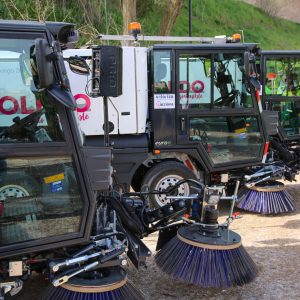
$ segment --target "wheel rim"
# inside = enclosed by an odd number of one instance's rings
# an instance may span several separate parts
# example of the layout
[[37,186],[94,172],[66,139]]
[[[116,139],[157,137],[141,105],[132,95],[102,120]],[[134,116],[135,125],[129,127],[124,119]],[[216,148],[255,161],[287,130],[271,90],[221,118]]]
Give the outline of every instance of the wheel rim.
[[[178,175],[169,175],[160,179],[157,183],[155,187],[155,190],[160,191],[162,191],[169,187],[174,185],[179,181],[184,179],[184,178]],[[188,196],[190,193],[190,189],[189,184],[185,183],[181,185],[175,190],[175,191],[168,195],[177,196]],[[158,205],[161,206],[168,204],[170,201],[166,196],[165,194],[158,194],[160,195],[155,195],[155,199]]]
[[2,201],[7,199],[8,198],[19,198],[23,197],[30,196],[29,192],[24,188],[20,186],[16,185],[6,185],[0,188],[0,200]]

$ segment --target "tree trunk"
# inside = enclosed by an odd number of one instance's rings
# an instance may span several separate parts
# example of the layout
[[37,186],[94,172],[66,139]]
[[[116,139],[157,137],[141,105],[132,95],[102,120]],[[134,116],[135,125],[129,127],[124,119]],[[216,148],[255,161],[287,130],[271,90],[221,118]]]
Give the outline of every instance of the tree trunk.
[[[128,35],[129,33],[129,24],[132,22],[136,20],[136,0],[123,0],[123,33],[124,35]],[[129,44],[129,42],[127,41],[123,41],[122,44],[124,46],[128,46]]]
[[163,18],[160,24],[160,28],[159,35],[166,36],[170,35],[177,18],[179,15],[182,9],[184,0],[170,0],[166,2],[168,3],[165,7]]
[[123,0],[123,34],[129,34],[129,25],[130,23],[135,21],[136,19],[136,0]]

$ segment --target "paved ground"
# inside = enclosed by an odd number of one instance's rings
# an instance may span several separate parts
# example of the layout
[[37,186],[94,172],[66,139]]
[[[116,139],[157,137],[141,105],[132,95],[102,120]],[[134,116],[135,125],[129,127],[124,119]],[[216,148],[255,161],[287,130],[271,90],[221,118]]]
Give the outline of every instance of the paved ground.
[[[248,213],[242,212],[242,218],[234,221],[231,228],[239,233],[243,239],[243,244],[257,265],[259,270],[259,275],[253,282],[244,286],[225,290],[217,289],[203,289],[172,280],[158,269],[154,263],[153,258],[150,258],[148,262],[148,268],[137,272],[134,268],[130,268],[129,273],[130,279],[137,287],[143,291],[146,299],[156,300],[189,299],[264,299],[300,299],[300,188],[300,176],[296,183],[288,186],[288,190],[293,196],[296,202],[297,210],[295,213],[273,217],[261,216]],[[47,284],[38,276],[34,276],[29,282],[27,287],[17,296],[11,299],[20,300],[30,300],[39,299],[42,291]],[[154,252],[156,240],[156,235],[154,234],[145,239],[146,244]]]

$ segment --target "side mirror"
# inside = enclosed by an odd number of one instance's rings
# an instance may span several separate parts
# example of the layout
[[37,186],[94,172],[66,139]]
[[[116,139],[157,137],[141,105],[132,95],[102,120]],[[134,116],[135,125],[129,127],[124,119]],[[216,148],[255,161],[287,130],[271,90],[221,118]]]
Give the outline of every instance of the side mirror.
[[89,75],[90,71],[89,67],[84,58],[77,56],[72,56],[66,59],[68,61],[71,71],[77,74],[82,75]]
[[[61,103],[65,106],[73,110],[77,109],[76,108],[76,102],[73,96],[69,90],[69,83],[64,66],[62,58],[55,46],[54,50],[49,46],[48,42],[44,39],[37,39],[35,43],[35,47],[33,46],[30,52],[31,64],[33,78],[35,85],[38,89],[47,89],[47,92],[57,101]],[[56,62],[57,70],[61,83],[59,86],[55,81],[54,74],[54,59]]]
[[51,61],[50,56],[53,52],[51,47],[50,47],[48,42],[44,39],[36,39],[35,43],[35,47],[32,47],[30,55],[32,66],[33,79],[37,88],[41,89],[43,88],[47,89],[51,87],[54,83],[54,68],[53,61]]

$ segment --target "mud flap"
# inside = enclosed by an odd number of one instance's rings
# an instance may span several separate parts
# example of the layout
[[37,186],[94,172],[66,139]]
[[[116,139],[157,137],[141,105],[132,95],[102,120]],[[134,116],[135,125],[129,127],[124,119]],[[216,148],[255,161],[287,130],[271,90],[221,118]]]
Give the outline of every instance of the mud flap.
[[187,224],[181,223],[177,223],[179,224],[173,224],[162,229],[160,229],[156,247],[156,251],[157,251],[163,248],[164,245],[168,242],[175,236],[176,236],[178,229]]

